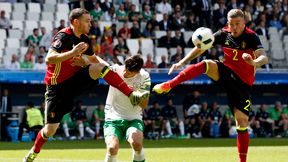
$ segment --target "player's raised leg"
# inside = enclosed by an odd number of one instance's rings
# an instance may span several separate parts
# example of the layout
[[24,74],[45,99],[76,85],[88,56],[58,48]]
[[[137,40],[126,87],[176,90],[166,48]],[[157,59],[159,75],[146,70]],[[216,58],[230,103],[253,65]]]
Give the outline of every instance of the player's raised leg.
[[128,96],[132,105],[137,105],[142,101],[148,98],[149,96],[149,92],[145,92],[141,93],[142,92],[136,92],[126,84],[120,76],[109,68],[106,64],[102,63],[98,63],[96,64],[91,64],[89,70],[89,71],[91,78],[96,79],[100,77],[104,79],[108,84],[118,89],[127,96]]
[[188,80],[190,80],[204,73],[208,76],[214,80],[218,80],[219,78],[219,74],[217,64],[215,61],[209,60],[204,60],[196,64],[194,64],[189,66],[183,70],[175,77],[173,79],[160,84],[158,84],[153,87],[153,91],[154,91],[159,94],[168,92],[174,87],[179,84]]

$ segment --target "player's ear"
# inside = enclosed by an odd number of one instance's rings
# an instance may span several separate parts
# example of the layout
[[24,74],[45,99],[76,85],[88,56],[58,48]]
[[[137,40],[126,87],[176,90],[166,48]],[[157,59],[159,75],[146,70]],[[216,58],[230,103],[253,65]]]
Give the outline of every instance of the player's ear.
[[71,23],[74,25],[78,25],[79,24],[79,20],[77,19],[73,19]]

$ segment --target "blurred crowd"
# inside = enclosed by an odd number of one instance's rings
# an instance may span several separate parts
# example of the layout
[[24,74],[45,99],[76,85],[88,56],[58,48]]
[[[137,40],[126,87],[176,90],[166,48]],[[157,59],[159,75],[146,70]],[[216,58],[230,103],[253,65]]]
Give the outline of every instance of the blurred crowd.
[[[93,0],[87,0],[83,1],[72,0],[68,2],[70,9],[78,7],[86,8],[90,12],[92,19],[92,26],[89,34],[95,54],[106,60],[111,64],[122,64],[126,57],[132,54],[127,45],[127,39],[137,39],[148,38],[153,40],[153,48],[163,47],[168,49],[168,53],[161,56],[161,62],[156,62],[154,54],[148,54],[144,56],[145,64],[145,68],[169,68],[170,65],[178,61],[185,56],[185,48],[191,48],[194,46],[191,39],[184,39],[185,32],[190,31],[195,31],[198,27],[205,26],[210,28],[216,31],[226,25],[227,19],[227,12],[233,8],[239,8],[243,10],[248,27],[256,31],[258,35],[262,35],[269,39],[268,27],[275,27],[285,35],[288,34],[288,7],[287,0],[267,0],[263,1],[257,0],[246,0],[242,1],[236,0],[187,0],[183,1],[173,0],[141,0],[137,1],[125,0],[114,0],[113,3],[108,0],[101,1]],[[7,62],[5,66],[8,69],[36,69],[38,70],[45,69],[45,56],[52,38],[55,33],[68,25],[70,23],[60,19],[59,26],[50,31],[46,31],[44,26],[39,29],[34,29],[32,35],[27,36],[25,43],[28,48],[20,63],[17,55],[12,55],[11,61]],[[206,58],[219,60],[223,58],[223,53],[220,47],[215,46],[193,62],[198,62]],[[0,28],[8,29],[13,27],[2,10],[0,20]],[[156,31],[165,31],[166,34],[158,38],[156,36]],[[268,69],[272,68],[272,63],[262,68]],[[103,22],[108,22],[112,25],[99,25]],[[171,51],[170,48],[176,48],[176,51]],[[143,53],[140,49],[137,53]]]

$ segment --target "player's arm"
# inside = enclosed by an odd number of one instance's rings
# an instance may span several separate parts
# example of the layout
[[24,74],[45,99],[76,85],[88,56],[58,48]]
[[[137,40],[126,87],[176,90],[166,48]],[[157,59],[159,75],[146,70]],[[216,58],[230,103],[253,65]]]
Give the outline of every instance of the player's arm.
[[84,42],[82,42],[78,44],[71,50],[66,52],[61,53],[56,51],[53,49],[49,49],[48,53],[45,59],[45,61],[47,65],[50,64],[55,64],[61,62],[62,62],[76,56],[80,55],[85,51],[86,47]]
[[242,57],[244,61],[248,64],[252,66],[261,67],[263,65],[268,63],[269,61],[265,51],[261,42],[258,36],[257,35],[253,35],[252,37],[251,35],[249,42],[253,42],[252,47],[254,50],[255,48],[254,55],[255,56],[254,61],[251,55],[246,53],[243,53]]
[[70,38],[69,37],[66,33],[59,32],[53,39],[53,41],[47,55],[45,59],[46,64],[55,64],[61,62],[62,62],[71,58],[82,54],[88,47],[84,42],[81,42],[72,48],[72,50],[65,52],[61,52],[65,50],[65,47],[69,46],[67,43]]
[[266,53],[264,49],[259,49],[254,52],[255,57],[254,61],[250,54],[244,53],[242,56],[242,57],[245,61],[248,64],[252,66],[261,67],[263,65],[268,63],[269,61],[268,56],[267,58]]

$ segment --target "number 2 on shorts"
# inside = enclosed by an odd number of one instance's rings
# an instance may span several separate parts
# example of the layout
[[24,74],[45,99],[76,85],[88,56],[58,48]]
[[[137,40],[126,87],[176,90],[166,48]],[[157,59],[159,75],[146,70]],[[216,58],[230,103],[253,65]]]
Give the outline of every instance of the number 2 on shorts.
[[250,100],[246,100],[246,103],[248,103],[244,108],[244,110],[249,111],[249,109],[248,109],[251,104],[251,101]]

